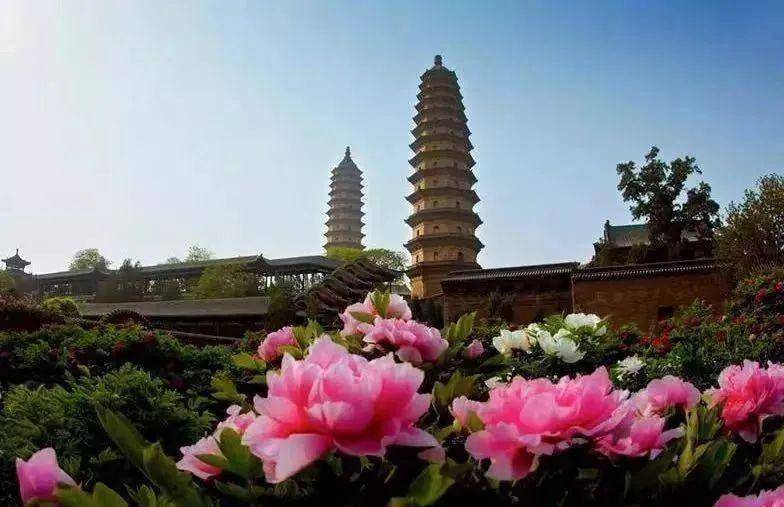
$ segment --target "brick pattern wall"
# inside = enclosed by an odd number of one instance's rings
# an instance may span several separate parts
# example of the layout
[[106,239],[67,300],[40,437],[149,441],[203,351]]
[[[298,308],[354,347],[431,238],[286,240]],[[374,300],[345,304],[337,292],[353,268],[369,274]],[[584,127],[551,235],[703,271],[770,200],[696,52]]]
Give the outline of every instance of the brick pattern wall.
[[[527,324],[537,319],[551,314],[571,311],[572,301],[570,290],[566,287],[561,290],[536,291],[531,289],[514,291],[513,316],[513,324]],[[456,293],[446,291],[443,297],[444,305],[444,322],[455,322],[461,315],[474,311],[479,312],[479,317],[484,317],[483,310],[487,302],[489,291],[483,290]]]
[[698,298],[713,306],[717,315],[723,312],[725,300],[729,292],[728,284],[719,273],[699,273],[612,280],[573,280],[573,296],[574,312],[594,313],[604,317],[609,316],[614,324],[619,325],[630,323],[636,324],[642,331],[647,331],[668,308],[676,309],[689,305]]

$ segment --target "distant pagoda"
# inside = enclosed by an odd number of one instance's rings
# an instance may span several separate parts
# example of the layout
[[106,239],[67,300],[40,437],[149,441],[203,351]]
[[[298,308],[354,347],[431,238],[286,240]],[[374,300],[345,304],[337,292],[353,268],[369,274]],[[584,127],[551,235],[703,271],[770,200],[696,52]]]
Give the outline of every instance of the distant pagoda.
[[412,257],[412,264],[408,274],[411,280],[412,298],[428,298],[442,294],[441,281],[451,271],[480,268],[476,256],[483,246],[475,234],[475,230],[482,222],[472,208],[480,199],[472,187],[477,180],[472,171],[475,162],[470,153],[473,147],[469,139],[470,133],[455,72],[443,67],[442,56],[436,55],[433,66],[422,74],[416,115],[413,119],[416,125],[412,132],[416,140],[409,146],[416,153],[410,162],[415,172],[408,178],[415,190],[406,198],[415,208],[405,222],[412,228],[412,239],[405,244]]
[[360,249],[364,249],[362,242],[364,236],[362,232],[363,222],[362,200],[363,192],[362,173],[351,157],[350,147],[346,147],[345,155],[342,161],[332,170],[329,205],[327,225],[326,242],[323,248],[327,250],[333,247],[344,247]]
[[17,248],[14,255],[8,258],[2,260],[6,266],[6,270],[13,273],[24,273],[25,269],[30,263],[19,256],[19,251]]

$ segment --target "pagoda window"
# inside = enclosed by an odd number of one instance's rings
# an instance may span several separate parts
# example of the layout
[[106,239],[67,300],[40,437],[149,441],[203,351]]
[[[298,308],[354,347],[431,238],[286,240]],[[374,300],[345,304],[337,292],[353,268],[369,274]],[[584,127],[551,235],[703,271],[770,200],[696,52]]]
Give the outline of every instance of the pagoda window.
[[460,208],[461,206],[459,201],[455,201],[455,204],[456,208]]
[[457,257],[457,259],[458,263],[462,263],[465,262],[464,253],[462,252],[458,252]]
[[458,231],[456,232],[461,232],[462,234],[462,226],[458,225],[456,229]]
[[439,251],[434,251],[433,254],[433,260],[436,261],[439,259]]
[[433,227],[433,232],[435,233],[440,232],[440,227],[437,225]]
[[435,208],[439,207],[439,201],[434,201],[433,203],[433,207]]

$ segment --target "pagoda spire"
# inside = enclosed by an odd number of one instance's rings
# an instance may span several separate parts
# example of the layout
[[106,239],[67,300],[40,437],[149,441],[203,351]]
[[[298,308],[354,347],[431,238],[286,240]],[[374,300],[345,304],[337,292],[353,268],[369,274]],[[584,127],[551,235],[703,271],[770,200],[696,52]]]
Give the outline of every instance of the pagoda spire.
[[360,249],[364,248],[362,241],[364,237],[362,229],[364,225],[362,221],[364,214],[362,210],[363,187],[361,170],[356,165],[351,157],[350,147],[346,146],[344,158],[332,171],[328,205],[329,205],[326,236],[325,250],[335,247],[344,247]]
[[413,186],[413,192],[405,198],[413,205],[413,213],[405,220],[412,230],[412,237],[405,245],[413,260],[408,273],[411,280],[412,298],[428,298],[442,294],[441,280],[453,271],[479,268],[477,256],[483,245],[475,235],[475,230],[482,222],[473,209],[480,199],[472,187],[477,181],[472,170],[475,162],[470,153],[473,148],[456,73],[444,67],[441,55],[435,55],[433,66],[422,74],[412,133],[416,140],[409,146],[415,153],[409,161],[414,171],[408,179]]

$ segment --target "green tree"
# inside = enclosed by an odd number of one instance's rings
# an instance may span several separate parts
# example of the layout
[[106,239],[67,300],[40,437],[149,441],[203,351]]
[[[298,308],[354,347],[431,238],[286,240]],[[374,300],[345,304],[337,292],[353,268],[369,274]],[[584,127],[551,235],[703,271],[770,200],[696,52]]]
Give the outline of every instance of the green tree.
[[621,191],[624,201],[631,203],[630,210],[635,220],[646,219],[649,228],[651,248],[665,247],[668,259],[675,259],[679,257],[683,231],[696,233],[701,239],[713,240],[714,230],[720,223],[718,217],[719,206],[711,197],[711,188],[706,182],[700,182],[697,186],[686,189],[686,181],[690,176],[702,173],[693,157],[678,158],[667,164],[658,158],[659,150],[654,145],[645,157],[645,164],[639,167],[633,161],[617,164],[617,170],[620,180],[617,189]]
[[107,269],[111,263],[95,248],[88,248],[76,252],[69,266],[69,271],[75,271],[91,269]]
[[193,297],[197,299],[228,298],[258,295],[258,284],[255,278],[252,274],[246,272],[240,264],[226,264],[206,268],[202,274],[193,292]]
[[197,262],[204,261],[212,259],[213,255],[209,250],[198,245],[194,244],[189,247],[185,260],[185,262]]
[[13,292],[15,289],[15,280],[8,272],[4,270],[0,270],[0,295]]
[[756,188],[746,190],[743,202],[739,204],[732,202],[727,207],[725,223],[717,232],[717,249],[719,258],[733,266],[739,276],[743,276],[759,269],[784,265],[784,177],[772,173],[759,179]]
[[365,251],[361,249],[345,247],[332,247],[327,250],[326,255],[328,258],[348,263],[357,261],[365,255]]
[[167,258],[163,264],[178,264],[182,262],[178,257],[174,256]]

